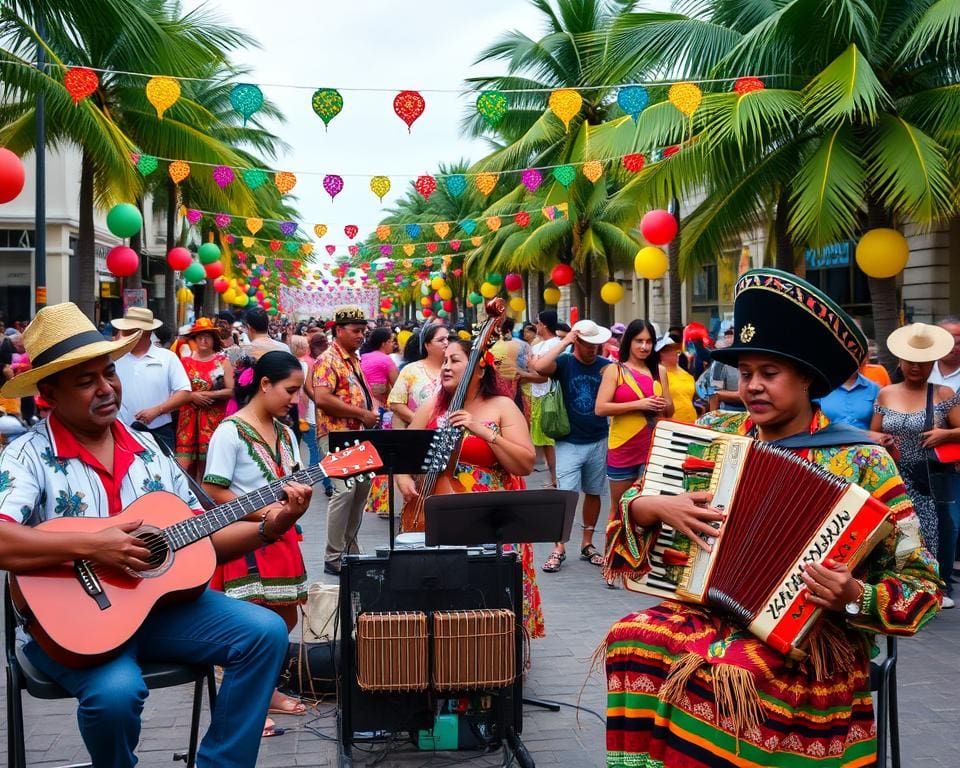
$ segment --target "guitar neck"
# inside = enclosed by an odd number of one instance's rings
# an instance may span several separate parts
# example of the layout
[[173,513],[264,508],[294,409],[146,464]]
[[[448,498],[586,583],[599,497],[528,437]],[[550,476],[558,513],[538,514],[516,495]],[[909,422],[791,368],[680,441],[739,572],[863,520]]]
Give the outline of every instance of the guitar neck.
[[328,475],[319,464],[281,478],[257,490],[215,507],[201,514],[187,519],[166,528],[164,532],[171,548],[175,550],[189,545],[222,529],[281,498],[284,485],[292,482],[314,485]]

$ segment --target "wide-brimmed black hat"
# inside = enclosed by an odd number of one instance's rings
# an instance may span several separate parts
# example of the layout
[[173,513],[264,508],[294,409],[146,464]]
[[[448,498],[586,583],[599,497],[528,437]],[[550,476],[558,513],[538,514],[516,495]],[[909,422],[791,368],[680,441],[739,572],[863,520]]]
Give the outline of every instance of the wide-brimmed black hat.
[[763,268],[748,271],[739,278],[735,287],[734,326],[734,340],[731,346],[713,351],[711,357],[725,364],[736,365],[741,354],[748,353],[772,354],[799,363],[815,376],[810,389],[810,397],[820,397],[835,389],[856,371],[867,354],[867,342],[865,336],[849,315],[827,295],[801,278],[779,270]]

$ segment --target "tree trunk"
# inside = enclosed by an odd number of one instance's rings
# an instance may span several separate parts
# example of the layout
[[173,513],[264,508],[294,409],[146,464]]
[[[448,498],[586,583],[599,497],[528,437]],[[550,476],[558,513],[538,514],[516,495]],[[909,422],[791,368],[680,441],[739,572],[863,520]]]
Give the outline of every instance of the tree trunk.
[[94,168],[88,152],[84,149],[82,158],[79,200],[79,222],[77,252],[75,256],[78,260],[78,281],[71,295],[72,301],[92,320],[96,322],[95,314],[97,290],[97,276],[95,254],[94,209]]
[[[896,277],[884,278],[868,277],[868,283],[870,292],[874,326],[874,338],[877,342],[879,363],[892,372],[899,362],[887,348],[885,340],[899,326],[900,314]],[[892,228],[893,222],[889,212],[873,200],[867,199],[867,225],[869,229],[885,227]]]
[[[674,217],[677,224],[677,236],[668,244],[669,292],[668,327],[683,325],[682,282],[680,278],[679,261],[681,238],[681,226],[680,202],[676,197],[671,201],[669,209]],[[647,321],[652,322],[650,307],[646,307]]]
[[[164,270],[164,292],[163,315],[162,319],[174,333],[177,329],[176,316],[176,276],[174,270],[168,266]],[[171,178],[168,182],[168,204],[166,214],[166,231],[165,236],[167,253],[176,246],[176,185]]]
[[789,193],[787,189],[782,188],[776,205],[775,228],[776,247],[775,258],[775,268],[790,273],[796,273],[796,264],[793,241],[789,233],[789,222],[790,212]]
[[536,274],[536,295],[531,297],[531,310],[530,317],[532,322],[539,315],[540,311],[547,309],[543,298],[543,294],[545,289],[545,276],[543,270],[538,270]]

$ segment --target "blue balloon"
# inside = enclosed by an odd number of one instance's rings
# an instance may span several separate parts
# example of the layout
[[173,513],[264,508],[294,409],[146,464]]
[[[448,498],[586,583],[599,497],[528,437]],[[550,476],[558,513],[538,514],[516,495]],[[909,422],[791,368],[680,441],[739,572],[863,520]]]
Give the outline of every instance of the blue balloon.
[[632,117],[636,121],[641,113],[647,106],[649,102],[649,95],[643,86],[632,85],[623,87],[618,91],[617,102],[621,109]]
[[405,224],[405,230],[407,234],[410,238],[417,238],[421,233],[422,229],[419,224]]
[[460,222],[460,228],[469,236],[473,235],[474,231],[476,230],[477,224],[473,219],[467,219]]

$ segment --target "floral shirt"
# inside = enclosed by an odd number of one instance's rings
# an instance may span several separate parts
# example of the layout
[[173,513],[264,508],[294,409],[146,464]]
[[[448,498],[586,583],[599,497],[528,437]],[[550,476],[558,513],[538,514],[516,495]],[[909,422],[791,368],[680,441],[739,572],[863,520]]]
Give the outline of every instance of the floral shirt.
[[431,377],[423,361],[416,361],[405,366],[400,371],[396,381],[388,397],[388,404],[404,404],[414,412],[424,403],[439,392],[440,386],[440,377]]
[[154,491],[167,491],[176,495],[196,511],[202,509],[178,466],[163,454],[150,434],[130,432],[118,419],[111,427],[114,438],[114,472],[108,472],[55,417],[51,416],[32,427],[28,432],[12,441],[0,455],[0,520],[33,526],[55,517],[105,517],[116,514],[144,494]]
[[[369,408],[371,404],[367,396],[366,386],[357,356],[346,352],[335,340],[321,355],[316,362],[313,373],[313,384],[315,388],[324,388],[347,405],[359,408]],[[360,430],[364,428],[363,424],[359,419],[330,416],[319,406],[316,413],[316,432],[318,437],[323,437],[331,432]]]

